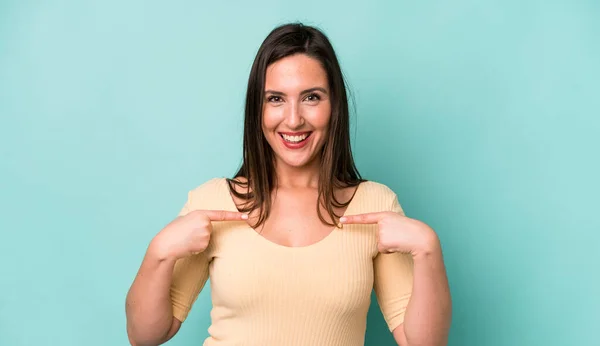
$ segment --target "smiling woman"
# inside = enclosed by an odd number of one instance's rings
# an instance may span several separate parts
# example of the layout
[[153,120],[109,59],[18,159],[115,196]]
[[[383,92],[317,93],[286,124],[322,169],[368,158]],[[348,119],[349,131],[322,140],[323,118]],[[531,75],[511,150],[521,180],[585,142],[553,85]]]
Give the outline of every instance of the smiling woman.
[[[318,173],[319,178],[304,176],[314,182],[321,205],[316,209],[319,220],[328,226],[334,226],[340,210],[347,207],[349,201],[348,190],[354,189],[363,181],[354,163],[350,145],[348,101],[345,81],[334,49],[326,35],[316,28],[299,24],[290,24],[276,28],[266,38],[259,49],[250,73],[246,98],[244,137],[244,160],[242,166],[233,179],[228,180],[233,196],[246,202],[239,210],[248,212],[259,209],[255,225],[262,224],[269,216],[273,207],[271,196],[281,180],[290,174],[276,171],[302,167],[304,172]],[[308,133],[306,141],[300,142],[302,136]],[[284,135],[289,135],[287,142]]]
[[328,133],[328,127],[331,115],[331,106],[328,89],[327,75],[319,61],[304,54],[295,54],[273,63],[266,71],[265,94],[265,104],[263,108],[263,117],[262,126],[265,137],[276,157],[282,158],[276,162],[281,166],[299,167],[309,165],[319,165],[318,154],[324,146]]
[[127,297],[127,330],[132,345],[154,345],[166,342],[177,333],[210,276],[213,302],[212,323],[204,345],[363,345],[371,291],[375,292],[387,324],[399,345],[442,345],[446,343],[450,319],[451,301],[439,241],[434,231],[423,222],[406,217],[395,193],[383,184],[363,179],[355,166],[350,145],[348,105],[344,80],[334,51],[327,37],[319,29],[299,24],[289,24],[277,28],[270,33],[259,49],[250,74],[246,101],[242,166],[232,179],[215,178],[201,184],[188,194],[188,200],[177,217],[153,238]]

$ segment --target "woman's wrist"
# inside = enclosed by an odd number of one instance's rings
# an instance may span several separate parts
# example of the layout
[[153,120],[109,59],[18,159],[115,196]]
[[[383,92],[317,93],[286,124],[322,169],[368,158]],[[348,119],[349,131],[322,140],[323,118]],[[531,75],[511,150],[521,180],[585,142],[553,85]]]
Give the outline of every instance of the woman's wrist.
[[419,260],[417,259],[427,258],[442,252],[441,251],[441,244],[439,239],[435,231],[428,226],[424,225],[423,235],[420,242],[419,241],[419,246],[412,251],[413,258]]
[[160,239],[154,238],[151,242],[148,248],[147,252],[147,256],[150,261],[158,263],[175,263],[176,259],[175,257],[171,255],[171,251],[160,242]]

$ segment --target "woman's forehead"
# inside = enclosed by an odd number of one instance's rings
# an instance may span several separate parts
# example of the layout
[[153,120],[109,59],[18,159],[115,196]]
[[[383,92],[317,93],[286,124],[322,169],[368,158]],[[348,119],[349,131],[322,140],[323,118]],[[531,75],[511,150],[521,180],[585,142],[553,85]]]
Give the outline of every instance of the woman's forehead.
[[266,73],[265,90],[275,90],[283,92],[289,92],[300,91],[316,87],[327,88],[327,75],[320,62],[313,58],[303,54],[297,54],[280,59],[268,67]]

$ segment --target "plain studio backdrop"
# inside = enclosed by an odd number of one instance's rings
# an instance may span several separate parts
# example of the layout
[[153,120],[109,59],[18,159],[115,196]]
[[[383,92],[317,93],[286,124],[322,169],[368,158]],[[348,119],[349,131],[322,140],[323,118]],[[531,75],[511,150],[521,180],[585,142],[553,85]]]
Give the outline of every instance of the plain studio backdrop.
[[[352,140],[358,166],[365,178],[388,184],[398,195],[407,215],[427,222],[440,234],[454,302],[450,346],[600,345],[599,225],[600,131],[600,4],[596,1],[314,1],[292,2],[256,1],[1,1],[0,5],[0,345],[35,345],[88,346],[127,345],[124,300],[150,239],[181,209],[189,190],[213,177],[231,176],[240,164],[244,98],[249,69],[260,43],[274,26],[296,20],[321,27],[333,42],[356,103],[352,118]],[[210,324],[210,293],[207,285],[172,345],[200,345]],[[368,318],[367,346],[394,345],[374,299]]]

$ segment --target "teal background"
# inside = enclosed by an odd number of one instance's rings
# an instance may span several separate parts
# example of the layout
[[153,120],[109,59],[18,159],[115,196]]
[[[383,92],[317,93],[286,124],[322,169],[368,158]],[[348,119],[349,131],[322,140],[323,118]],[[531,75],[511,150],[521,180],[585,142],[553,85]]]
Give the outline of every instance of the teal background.
[[[240,162],[244,94],[248,72],[258,46],[276,24],[298,20],[321,27],[331,37],[356,100],[352,131],[355,155],[363,176],[386,184],[396,191],[408,215],[431,224],[442,240],[454,303],[450,345],[599,345],[600,280],[598,275],[600,144],[600,4],[595,1],[307,1],[301,2],[97,1],[0,1],[0,280],[0,345],[126,345],[124,299],[149,241],[182,207],[188,191],[211,177],[232,175]],[[209,291],[203,291],[188,320],[169,345],[201,345],[209,323]],[[368,321],[367,346],[394,345],[375,304]]]

